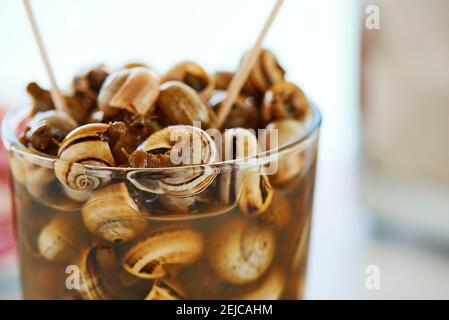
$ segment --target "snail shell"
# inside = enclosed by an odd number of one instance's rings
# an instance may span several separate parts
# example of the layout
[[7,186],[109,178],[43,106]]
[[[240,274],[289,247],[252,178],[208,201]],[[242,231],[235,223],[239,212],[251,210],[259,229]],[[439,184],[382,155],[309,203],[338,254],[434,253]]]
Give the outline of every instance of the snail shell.
[[259,225],[251,223],[247,223],[243,218],[233,218],[224,223],[220,223],[211,233],[211,239],[208,246],[207,256],[210,265],[217,275],[227,282],[234,284],[245,284],[253,281],[260,277],[269,267],[274,257],[276,240],[272,229],[265,225]]
[[[304,161],[300,150],[294,150],[289,153],[283,154],[279,156],[280,158],[277,163],[277,171],[269,177],[271,184],[276,187],[284,187],[297,178],[302,173],[304,166]],[[271,130],[277,130],[278,140],[278,145],[279,147],[300,138],[306,131],[306,127],[299,121],[291,119],[285,119],[271,122],[266,128],[266,133],[268,136],[265,141],[270,141],[269,135]],[[276,148],[277,146],[271,146],[270,144],[268,150]]]
[[185,62],[178,63],[167,72],[164,77],[163,82],[172,81],[176,80],[184,83],[196,91],[203,99],[207,101],[210,97],[214,88],[214,79],[210,77],[204,69],[198,64],[194,62],[190,61],[183,61]]
[[166,194],[158,196],[158,200],[164,208],[165,209],[171,213],[176,214],[185,214],[189,213],[189,208],[190,208],[194,205],[195,201],[195,197],[177,197]]
[[89,232],[93,233],[106,240],[116,243],[126,242],[133,239],[143,232],[147,226],[146,220],[140,215],[138,207],[130,195],[125,183],[118,183],[101,188],[95,191],[87,203],[82,209],[82,218],[85,226]]
[[233,72],[225,71],[217,71],[214,75],[215,89],[218,90],[227,90],[232,79],[234,75],[234,73]]
[[80,224],[73,215],[67,214],[61,214],[54,217],[40,232],[38,238],[38,249],[41,255],[48,261],[63,262],[67,262],[72,260],[81,254],[85,239],[85,235],[82,231]]
[[263,49],[254,67],[251,72],[245,85],[245,89],[249,91],[255,91],[256,95],[263,96],[266,91],[273,85],[278,82],[284,80],[285,71],[279,64],[275,56],[267,49]]
[[158,183],[163,192],[172,196],[183,197],[187,197],[198,194],[210,185],[218,173],[217,170],[209,166],[193,167],[189,167],[183,168],[182,165],[209,164],[218,161],[218,151],[215,143],[211,137],[204,131],[196,127],[188,126],[171,126],[158,131],[152,135],[143,143],[137,149],[153,155],[169,157],[173,166],[181,166],[177,169],[170,169]]
[[200,121],[202,127],[206,129],[211,128],[215,128],[217,124],[217,119],[214,110],[208,106],[196,92],[189,86],[179,81],[168,81],[170,82],[163,83],[160,88],[160,94],[157,103],[157,107],[162,116],[162,121],[167,125],[193,125],[194,121]]
[[[246,162],[247,166],[237,170],[234,174],[236,175],[233,188],[240,188],[243,180],[243,190],[241,196],[239,205],[241,210],[245,215],[252,216],[258,215],[264,212],[269,206],[271,202],[273,191],[267,177],[261,174],[259,165],[252,165],[250,161],[254,161],[254,159],[244,160],[249,157],[253,157],[257,155],[258,151],[258,144],[257,139],[253,133],[249,130],[240,128],[226,130],[224,137],[224,151],[225,159],[241,159]],[[223,188],[220,194],[226,193],[227,189]]]
[[140,278],[157,279],[161,278],[167,275],[167,266],[178,265],[183,266],[191,264],[197,260],[201,255],[203,251],[203,240],[202,235],[195,231],[188,229],[167,229],[152,233],[129,250],[124,259],[124,268],[130,273]]
[[106,117],[110,117],[116,115],[121,108],[137,114],[148,115],[152,110],[159,94],[159,85],[160,77],[152,70],[145,67],[136,67],[123,69],[117,71],[108,76],[101,89],[98,98],[98,108],[103,111]]
[[58,153],[58,160],[55,161],[54,166],[55,173],[60,182],[72,189],[77,190],[92,191],[111,180],[108,176],[93,175],[88,173],[84,165],[107,166],[112,167],[116,165],[109,144],[101,137],[106,133],[109,128],[109,124],[96,123],[94,124],[87,124],[79,127],[68,134],[61,144]]
[[285,276],[283,272],[280,268],[276,267],[270,271],[258,285],[249,292],[245,294],[235,297],[235,299],[242,300],[278,300],[282,295],[285,284]]
[[158,280],[154,282],[151,290],[145,299],[146,300],[182,300],[185,295],[182,292],[177,286],[167,281]]
[[[26,137],[29,142],[30,146],[40,152],[47,152],[55,154],[60,143],[67,134],[78,126],[75,120],[66,113],[58,110],[48,110],[50,111],[40,112],[35,115],[28,125]],[[51,149],[55,149],[54,153]]]
[[130,279],[124,277],[123,275],[131,276],[122,269],[117,254],[111,246],[105,245],[97,245],[86,250],[80,260],[80,287],[78,291],[83,299],[92,300],[102,300],[130,298],[143,298],[148,288],[148,284],[142,282],[138,278]]
[[281,81],[272,86],[265,94],[263,103],[261,109],[261,118],[264,126],[273,121],[291,118],[301,121],[304,119],[309,109],[309,103],[303,91],[299,87],[292,83],[285,81]]
[[[237,98],[228,115],[225,122],[222,126],[222,129],[237,128],[239,127],[244,128],[257,129],[258,123],[258,112],[254,98],[240,94]],[[219,114],[222,106],[222,103],[227,96],[227,92],[223,91],[216,91],[209,101],[209,105]]]

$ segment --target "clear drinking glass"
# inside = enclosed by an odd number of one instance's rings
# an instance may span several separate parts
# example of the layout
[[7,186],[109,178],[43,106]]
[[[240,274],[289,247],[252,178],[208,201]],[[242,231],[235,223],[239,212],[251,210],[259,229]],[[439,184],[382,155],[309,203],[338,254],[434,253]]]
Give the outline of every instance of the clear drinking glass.
[[[27,120],[28,108],[21,108],[11,111],[3,120],[2,135],[9,154],[14,222],[19,253],[22,294],[25,299],[167,299],[173,298],[204,299],[302,299],[306,271],[319,131],[321,117],[318,109],[313,106],[305,131],[274,151],[261,154],[249,165],[236,160],[213,164],[178,168],[144,169],[97,167],[69,163],[32,153],[21,145],[17,137]],[[259,174],[261,194],[264,199],[271,198],[263,212],[252,214],[241,209],[243,186],[241,177],[252,173]],[[88,184],[94,191],[82,191],[71,189],[57,179],[55,170],[66,173],[65,177],[75,183]],[[186,178],[193,174],[203,175],[208,182],[207,187],[195,193]],[[166,186],[180,177],[187,187],[182,195],[172,192]],[[263,168],[277,160],[278,170],[274,176],[262,176]]]

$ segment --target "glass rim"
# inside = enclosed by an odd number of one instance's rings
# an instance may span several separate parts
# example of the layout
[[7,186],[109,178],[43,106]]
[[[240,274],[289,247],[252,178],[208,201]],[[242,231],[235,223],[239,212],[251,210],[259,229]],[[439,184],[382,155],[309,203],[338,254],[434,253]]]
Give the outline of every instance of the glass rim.
[[[294,139],[276,148],[261,152],[254,156],[245,158],[226,160],[207,164],[187,165],[175,167],[153,168],[112,167],[88,165],[76,163],[79,168],[84,167],[87,171],[105,170],[125,173],[137,171],[155,172],[168,171],[174,171],[182,169],[210,167],[226,167],[240,165],[245,162],[251,163],[251,166],[258,166],[267,164],[279,158],[284,154],[288,153],[304,144],[313,137],[316,132],[320,129],[322,121],[322,116],[320,110],[313,102],[309,102],[311,113],[311,119],[303,133]],[[31,107],[25,105],[18,108],[14,108],[6,112],[1,123],[1,130],[2,140],[5,147],[9,152],[17,153],[28,158],[32,158],[40,163],[47,163],[49,167],[53,167],[55,161],[67,162],[66,161],[40,154],[35,153],[24,146],[18,139],[16,130],[19,123],[26,118],[30,111]]]

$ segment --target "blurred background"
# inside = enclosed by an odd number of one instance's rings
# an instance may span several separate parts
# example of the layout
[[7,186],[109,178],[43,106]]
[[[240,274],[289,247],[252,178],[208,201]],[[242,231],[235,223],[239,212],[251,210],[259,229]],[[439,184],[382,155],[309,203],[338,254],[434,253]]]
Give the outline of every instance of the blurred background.
[[[292,81],[298,83],[322,111],[324,119],[322,128],[306,297],[310,299],[418,299],[449,299],[449,150],[447,143],[449,136],[449,40],[449,2],[445,0],[372,0],[286,0],[266,40],[266,46],[274,51]],[[63,86],[69,83],[75,73],[84,67],[99,63],[114,65],[136,60],[146,62],[162,72],[181,59],[194,59],[211,71],[236,68],[242,55],[253,43],[273,4],[273,0],[194,0],[190,1],[98,0],[32,0],[33,6],[59,83]],[[2,0],[0,11],[0,113],[28,102],[24,88],[28,82],[35,81],[48,87],[48,82],[21,0]],[[15,261],[6,175],[7,166],[3,151],[0,160],[0,299],[20,298],[20,293]],[[373,270],[379,271],[379,286],[366,285]]]

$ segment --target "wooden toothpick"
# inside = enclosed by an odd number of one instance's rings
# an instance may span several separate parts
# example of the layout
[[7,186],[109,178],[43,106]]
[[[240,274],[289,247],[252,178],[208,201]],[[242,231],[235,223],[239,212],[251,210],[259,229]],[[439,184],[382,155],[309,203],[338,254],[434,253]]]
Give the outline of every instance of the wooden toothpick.
[[54,102],[56,109],[67,113],[69,111],[65,100],[56,82],[55,76],[52,68],[40,33],[29,0],[23,0],[24,5],[29,19],[30,24],[36,40],[40,53],[42,59],[51,85],[51,89],[50,91],[52,99]]
[[223,102],[218,115],[218,128],[222,127],[237,97],[256,62],[259,57],[262,47],[263,41],[271,26],[278,12],[282,5],[284,0],[277,0],[266,22],[250,52],[245,57],[237,73],[233,77],[229,85],[227,96]]

